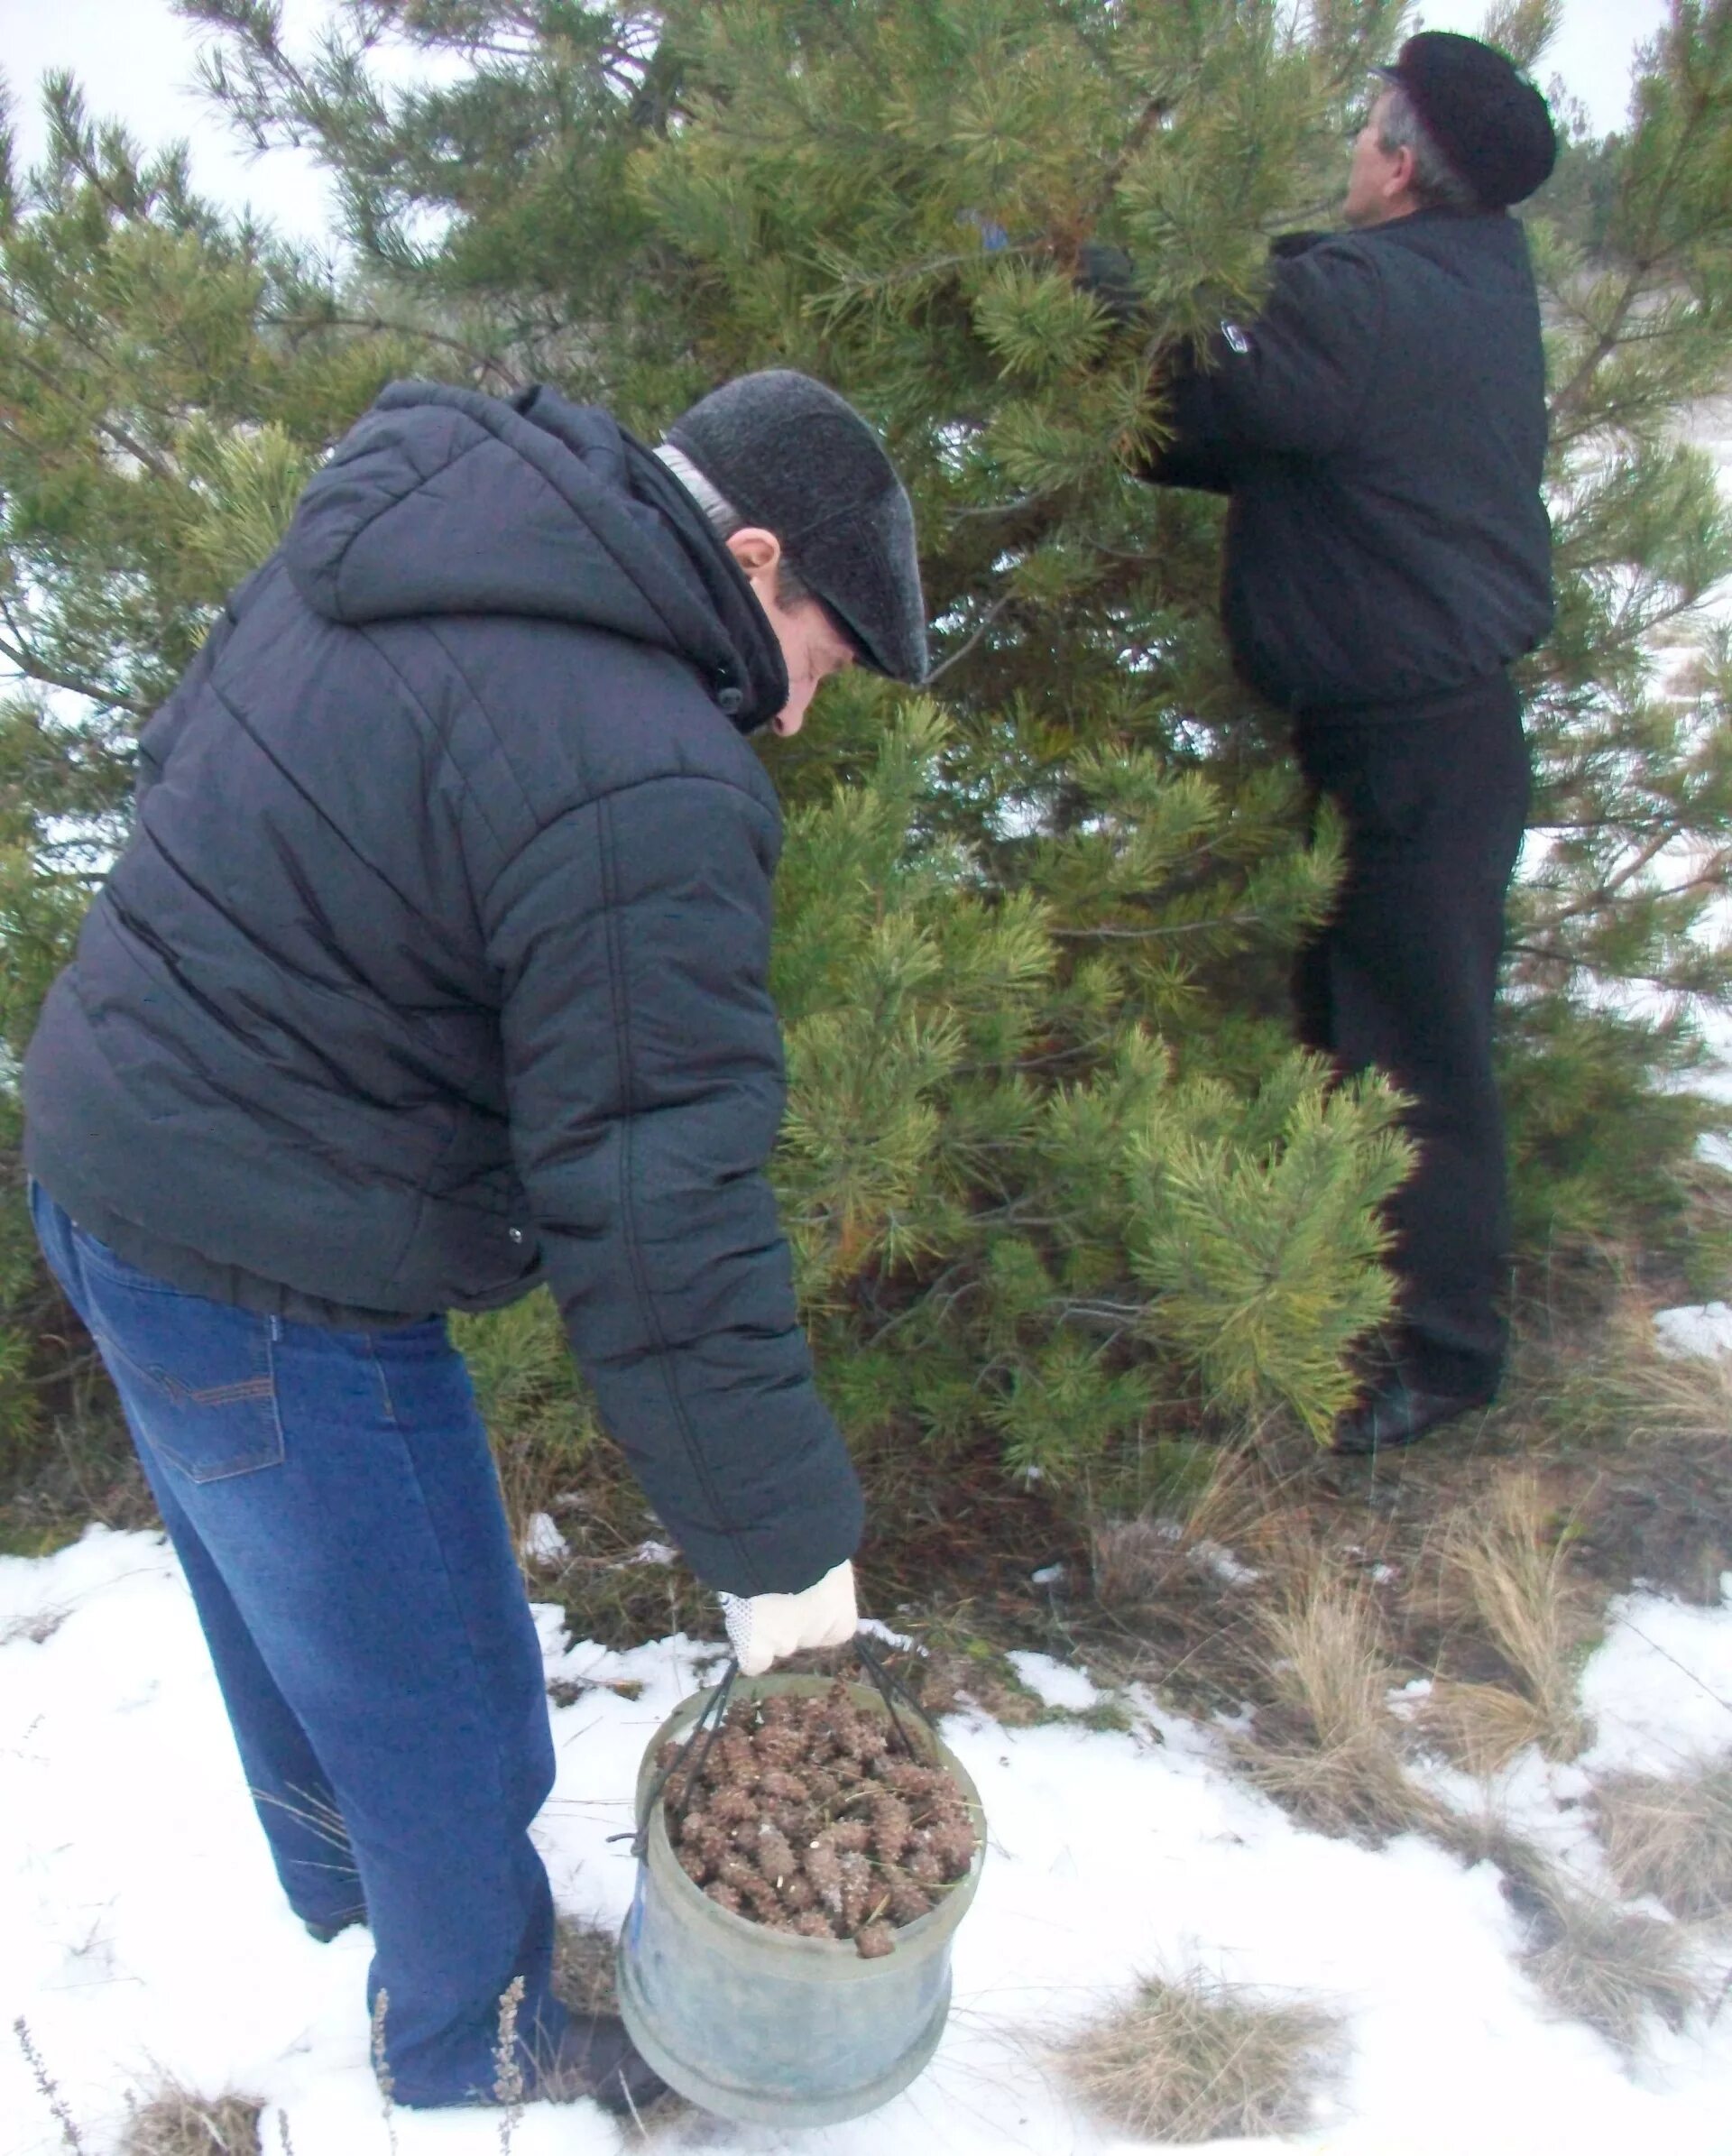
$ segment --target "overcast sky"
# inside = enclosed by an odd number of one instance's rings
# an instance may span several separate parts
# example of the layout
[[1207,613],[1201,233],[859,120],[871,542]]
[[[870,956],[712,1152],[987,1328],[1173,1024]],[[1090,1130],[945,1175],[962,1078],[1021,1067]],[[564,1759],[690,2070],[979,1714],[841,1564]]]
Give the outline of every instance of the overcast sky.
[[[120,119],[148,146],[181,137],[190,141],[195,180],[203,191],[232,203],[247,202],[287,230],[311,239],[329,226],[323,187],[309,159],[281,152],[256,162],[227,140],[221,122],[193,92],[198,40],[163,0],[0,0],[0,54],[13,94],[24,161],[40,153],[42,136],[35,88],[46,70],[68,67],[80,78],[95,114]],[[1632,51],[1665,19],[1667,0],[1564,0],[1564,26],[1538,69],[1542,80],[1558,73],[1602,132],[1618,126],[1626,108]],[[1422,0],[1414,17],[1430,28],[1476,31],[1484,18],[1486,0]],[[284,0],[286,43],[306,44],[332,10],[328,0]]]

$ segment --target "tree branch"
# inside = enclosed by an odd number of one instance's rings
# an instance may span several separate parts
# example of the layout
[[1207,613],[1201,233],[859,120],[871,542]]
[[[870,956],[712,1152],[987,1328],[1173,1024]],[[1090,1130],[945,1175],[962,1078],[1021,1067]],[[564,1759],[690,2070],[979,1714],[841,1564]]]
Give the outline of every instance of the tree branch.
[[43,663],[20,640],[16,645],[0,638],[0,659],[10,664],[21,677],[75,694],[100,705],[123,709],[142,719],[150,716],[148,709],[117,692],[61,672]]
[[492,373],[514,391],[527,387],[525,380],[502,360],[455,336],[411,324],[389,321],[380,316],[313,315],[270,315],[261,318],[273,327],[310,329],[323,327],[355,329],[373,335],[399,335],[450,349],[465,357],[484,373]]

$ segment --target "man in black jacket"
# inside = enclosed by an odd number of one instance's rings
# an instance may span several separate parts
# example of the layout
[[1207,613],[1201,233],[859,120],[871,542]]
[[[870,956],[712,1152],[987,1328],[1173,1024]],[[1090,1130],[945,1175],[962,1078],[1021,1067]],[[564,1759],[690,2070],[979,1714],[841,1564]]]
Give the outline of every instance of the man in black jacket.
[[516,2032],[528,2094],[639,2104],[660,2085],[612,2017],[571,2017],[550,1993],[551,1893],[529,1829],[554,1779],[542,1668],[479,1418],[442,1313],[502,1304],[548,1281],[612,1433],[699,1575],[719,1590],[742,1668],[851,1636],[861,1497],[842,1438],[816,1395],[765,1168],[783,1107],[780,1042],[767,981],[778,806],[748,734],[797,730],[817,683],[854,659],[910,682],[926,671],[924,619],[909,502],[875,436],[844,401],[808,378],[779,370],[732,382],[693,408],[653,454],[603,413],[537,389],[510,403],[428,383],[390,388],[308,487],[283,546],[235,594],[187,677],[142,736],[135,828],[47,1002],[23,1071],[32,1203],[48,1258],[98,1342],[195,1598],[272,1857],[291,1905],[319,1938],[364,1919],[376,1947],[370,1989],[398,2102],[492,2101],[501,1998],[521,1979]]
[[1255,321],[1223,323],[1204,360],[1166,383],[1173,439],[1145,476],[1230,493],[1222,612],[1238,668],[1249,683],[1290,714],[1302,769],[1343,811],[1349,836],[1348,872],[1333,917],[1296,972],[1302,1032],[1349,1072],[1380,1065],[1410,1094],[1419,1166],[1391,1210],[1404,1308],[1391,1352],[1335,1430],[1335,1450],[1357,1453],[1407,1442],[1493,1396],[1506,1348],[1499,1295],[1508,1256],[1503,1138],[1491,1060],[1492,1011],[1506,894],[1525,829],[1530,773],[1508,663],[1536,645],[1552,621],[1548,522],[1540,493],[1547,428],[1539,311],[1523,232],[1506,210],[1549,174],[1556,149],[1545,103],[1499,51],[1469,38],[1424,32],[1404,45],[1355,147],[1343,235],[1302,235],[1279,244],[1267,304]]

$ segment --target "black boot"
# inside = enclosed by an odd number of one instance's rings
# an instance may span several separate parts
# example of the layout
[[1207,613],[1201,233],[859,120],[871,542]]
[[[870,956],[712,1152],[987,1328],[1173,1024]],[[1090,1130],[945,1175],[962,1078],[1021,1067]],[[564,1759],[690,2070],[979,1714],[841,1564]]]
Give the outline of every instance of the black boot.
[[538,2056],[526,2073],[522,2100],[567,2102],[587,2097],[615,2115],[627,2116],[642,2112],[668,2092],[668,2086],[636,2050],[621,2020],[615,2015],[572,2013],[551,2051]]
[[549,2038],[542,2030],[522,2039],[519,2050],[529,2052],[516,2095],[501,2095],[498,2084],[474,2087],[466,2094],[420,2104],[397,2088],[395,2100],[415,2109],[502,2105],[545,2101],[568,2103],[589,2097],[609,2113],[623,2117],[642,2113],[668,2093],[668,2086],[639,2053],[617,2015],[569,2013],[557,2035]]
[[1337,1418],[1330,1448],[1337,1455],[1365,1456],[1408,1446],[1447,1423],[1489,1404],[1490,1392],[1481,1387],[1467,1394],[1430,1390],[1414,1373],[1398,1368],[1379,1375],[1359,1402]]
[[329,1943],[347,1930],[358,1925],[364,1926],[367,1921],[367,1912],[363,1908],[343,1916],[328,1920],[303,1919],[304,1928],[318,1943]]

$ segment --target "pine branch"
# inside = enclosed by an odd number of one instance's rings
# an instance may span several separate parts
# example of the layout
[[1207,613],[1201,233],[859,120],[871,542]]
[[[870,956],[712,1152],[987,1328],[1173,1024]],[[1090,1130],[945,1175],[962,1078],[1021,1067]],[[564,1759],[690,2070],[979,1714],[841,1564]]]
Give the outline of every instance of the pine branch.
[[451,335],[408,323],[390,321],[380,316],[358,316],[322,313],[309,315],[268,314],[261,318],[272,327],[293,329],[345,328],[376,336],[397,335],[455,351],[483,373],[493,374],[513,392],[527,387],[526,379],[495,355]]
[[1660,267],[1672,251],[1659,245],[1659,222],[1676,179],[1701,124],[1710,113],[1709,99],[1700,94],[1691,100],[1689,112],[1661,179],[1653,188],[1650,212],[1644,235],[1634,252],[1631,270],[1609,321],[1589,353],[1552,402],[1551,412],[1553,428],[1571,418],[1585,401],[1598,371],[1617,348],[1625,324],[1654,271]]
[[54,668],[36,657],[23,638],[9,606],[0,601],[0,613],[14,642],[0,637],[0,655],[21,677],[79,696],[100,706],[123,709],[142,719],[150,716],[148,708],[109,688]]
[[[1587,896],[1532,923],[1530,934],[1549,935],[1566,923],[1603,910],[1670,844],[1686,834],[1682,828],[1675,826],[1644,846],[1629,862]],[[1653,895],[1661,899],[1678,898],[1704,888],[1723,886],[1732,861],[1732,849],[1723,849],[1715,854],[1709,869],[1680,883],[1668,885]]]
[[927,686],[940,678],[975,650],[994,624],[1012,603],[1015,594],[1006,592],[991,603],[964,642],[931,669],[926,678]]

